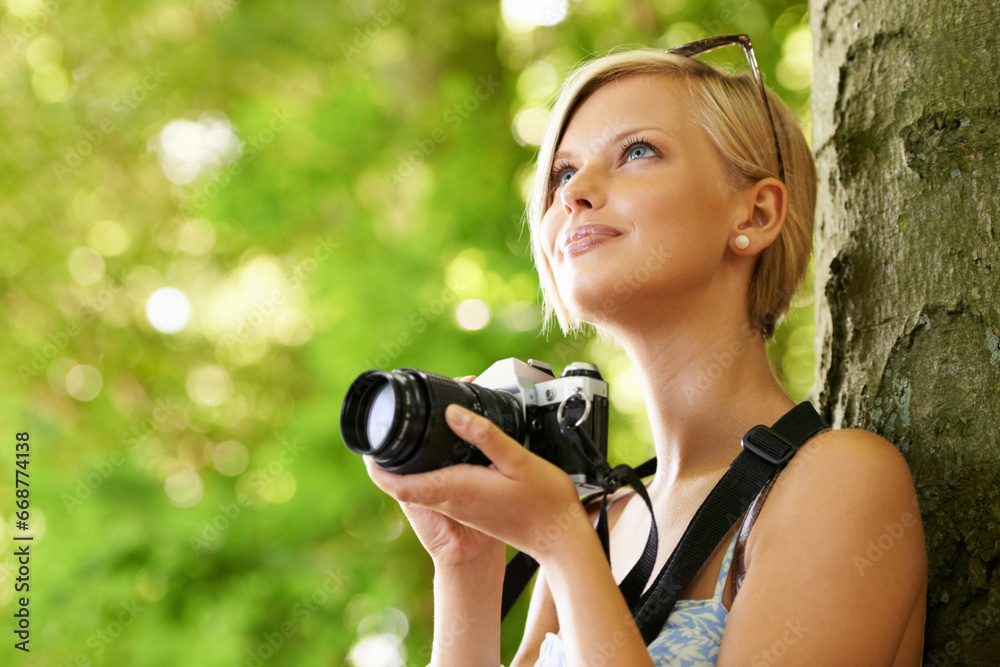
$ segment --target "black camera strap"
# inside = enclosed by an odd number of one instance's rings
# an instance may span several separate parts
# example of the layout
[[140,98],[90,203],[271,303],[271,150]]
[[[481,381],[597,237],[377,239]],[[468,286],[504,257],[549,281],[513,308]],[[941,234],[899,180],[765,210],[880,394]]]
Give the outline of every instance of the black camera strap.
[[626,483],[642,498],[648,509],[651,523],[650,530],[643,553],[626,576],[620,583],[619,587],[631,610],[640,601],[642,593],[652,574],[656,559],[658,547],[658,532],[651,500],[640,476],[629,465],[619,465],[611,473],[613,484],[600,495],[602,500],[596,529],[606,557],[610,564],[610,546],[609,525],[607,513],[609,495]]
[[[608,534],[606,512],[607,496],[626,482],[644,499],[651,514],[651,532],[643,555],[621,583],[620,588],[647,645],[659,635],[680,595],[770,479],[786,465],[801,445],[828,425],[809,402],[803,402],[788,412],[771,427],[760,425],[749,430],[742,440],[743,449],[694,515],[673,552],[647,592],[642,594],[655,561],[656,551],[655,521],[652,517],[652,507],[641,479],[655,472],[655,458],[634,469],[620,465],[608,474],[609,486],[603,491],[583,500],[587,502],[602,496],[602,508],[597,527],[606,555],[608,551]],[[508,564],[503,587],[502,616],[506,615],[538,567],[537,562],[525,553],[517,553]]]
[[[651,518],[650,533],[642,555],[619,585],[621,591],[631,610],[640,602],[642,592],[652,573],[656,557],[658,545],[657,530],[649,497],[641,478],[655,473],[655,459],[651,459],[635,469],[624,465],[616,467],[613,473],[634,489],[643,499],[649,510]],[[506,564],[501,607],[502,619],[506,616],[538,568],[537,561],[524,552],[518,552]],[[602,502],[597,523],[595,527],[606,555],[609,559],[609,535],[607,515],[607,500],[612,490],[600,492],[582,499],[584,505],[600,497]],[[648,471],[640,476],[640,469]]]
[[771,427],[760,425],[749,430],[742,440],[743,449],[694,515],[674,550],[648,592],[642,598],[638,609],[633,608],[633,614],[647,646],[660,634],[678,598],[769,480],[782,469],[808,439],[829,426],[809,402],[802,402],[787,413]]
[[[590,462],[593,469],[598,470],[603,484],[603,490],[580,499],[584,506],[600,497],[601,505],[595,527],[606,557],[610,561],[609,524],[607,514],[609,496],[627,484],[642,498],[650,514],[651,523],[646,545],[641,556],[619,586],[630,608],[636,607],[654,569],[658,546],[658,533],[651,501],[641,478],[654,474],[656,467],[656,459],[651,459],[635,468],[623,464],[612,469],[584,429],[578,429],[579,423],[572,425],[567,420],[559,420],[560,431],[568,441],[576,443],[578,449]],[[537,569],[539,563],[524,552],[519,552],[507,563],[502,594],[501,619],[505,617]]]

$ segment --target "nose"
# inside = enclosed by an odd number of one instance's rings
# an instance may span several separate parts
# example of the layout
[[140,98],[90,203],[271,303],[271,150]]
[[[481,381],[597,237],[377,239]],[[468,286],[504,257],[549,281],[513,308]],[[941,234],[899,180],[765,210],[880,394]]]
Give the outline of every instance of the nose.
[[574,174],[567,184],[561,189],[560,196],[566,214],[571,215],[576,212],[598,208],[604,205],[606,198],[604,191],[591,170],[582,169]]

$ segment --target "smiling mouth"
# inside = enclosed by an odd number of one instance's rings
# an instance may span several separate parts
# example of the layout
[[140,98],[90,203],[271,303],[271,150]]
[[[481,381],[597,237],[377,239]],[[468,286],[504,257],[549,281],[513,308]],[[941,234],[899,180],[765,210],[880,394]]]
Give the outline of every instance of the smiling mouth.
[[622,235],[618,230],[604,225],[588,223],[572,229],[564,234],[561,244],[563,255],[567,257],[578,255],[598,245]]

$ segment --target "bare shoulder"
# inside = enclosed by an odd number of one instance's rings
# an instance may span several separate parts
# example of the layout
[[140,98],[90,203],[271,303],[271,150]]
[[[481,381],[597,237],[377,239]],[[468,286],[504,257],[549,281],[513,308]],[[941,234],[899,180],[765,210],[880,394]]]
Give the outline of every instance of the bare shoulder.
[[911,472],[902,454],[890,443],[879,435],[860,429],[827,430],[806,443],[779,478],[773,498],[791,500],[804,509],[816,509],[820,506],[838,505],[844,509],[852,507],[870,512],[878,508],[872,505],[877,501],[883,510],[918,510],[917,499]]
[[746,577],[734,600],[718,665],[731,664],[730,658],[762,652],[784,628],[797,627],[794,648],[787,651],[795,664],[919,664],[926,579],[926,547],[913,480],[904,457],[884,438],[862,430],[825,431],[805,444],[775,483],[750,534],[745,555]]
[[815,459],[821,460],[824,464],[838,469],[842,466],[875,465],[880,467],[879,472],[902,472],[906,478],[910,478],[908,467],[900,452],[889,442],[877,434],[862,429],[839,429],[824,431],[807,442],[789,465],[789,469],[807,467],[808,462]]
[[751,536],[756,532],[758,537],[763,537],[773,530],[787,531],[802,528],[802,524],[814,524],[822,518],[829,536],[844,539],[863,536],[888,521],[911,525],[920,521],[916,492],[911,473],[903,456],[893,445],[877,434],[858,429],[844,429],[823,432],[806,443],[779,478],[770,494]]

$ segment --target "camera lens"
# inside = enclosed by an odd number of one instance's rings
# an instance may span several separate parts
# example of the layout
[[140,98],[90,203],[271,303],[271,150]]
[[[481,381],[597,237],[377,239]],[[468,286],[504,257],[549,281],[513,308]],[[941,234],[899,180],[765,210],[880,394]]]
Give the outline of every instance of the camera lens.
[[378,450],[385,442],[389,433],[396,410],[396,401],[392,386],[386,383],[378,392],[373,400],[369,409],[368,418],[367,436],[373,450]]
[[444,412],[449,404],[456,403],[488,418],[514,439],[523,444],[524,440],[523,409],[517,399],[505,392],[486,389],[477,385],[457,382],[443,376],[411,369],[398,369],[390,372],[375,370],[365,371],[352,383],[346,395],[341,412],[341,433],[347,447],[353,452],[370,456],[381,468],[398,473],[413,473],[436,469],[456,463],[475,463],[488,465],[489,461],[479,450],[457,437],[445,423]]

